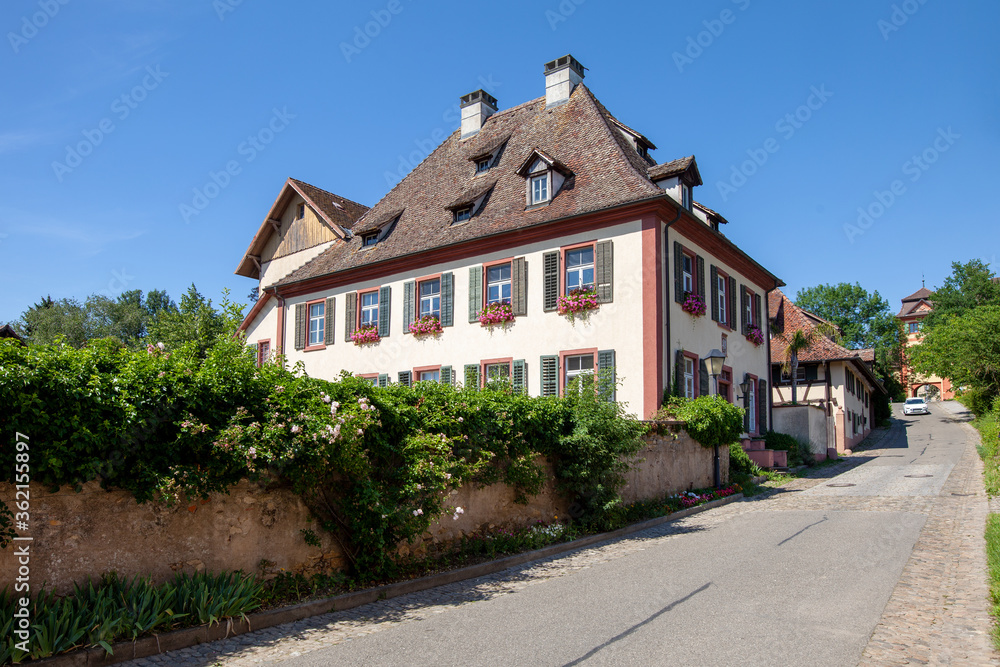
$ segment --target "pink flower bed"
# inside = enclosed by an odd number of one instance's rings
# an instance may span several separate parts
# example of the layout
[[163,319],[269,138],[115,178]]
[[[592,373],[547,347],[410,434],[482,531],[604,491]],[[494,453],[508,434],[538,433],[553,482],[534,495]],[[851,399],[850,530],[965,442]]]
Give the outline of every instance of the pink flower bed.
[[492,326],[501,325],[515,320],[511,304],[507,302],[495,302],[486,306],[479,314],[479,320],[482,326]]
[[596,309],[598,308],[597,294],[594,290],[574,289],[567,296],[558,296],[558,314],[571,314],[580,313]]
[[417,320],[410,325],[410,332],[415,335],[430,335],[442,333],[443,329],[439,319],[432,315],[427,315]]
[[361,327],[351,334],[351,338],[355,345],[361,346],[362,345],[378,343],[380,339],[376,325],[367,325]]
[[707,312],[707,307],[702,296],[696,293],[688,292],[681,307],[686,312],[696,317],[702,316]]
[[762,330],[756,326],[750,326],[746,334],[746,339],[756,346],[760,346],[764,341],[764,335]]

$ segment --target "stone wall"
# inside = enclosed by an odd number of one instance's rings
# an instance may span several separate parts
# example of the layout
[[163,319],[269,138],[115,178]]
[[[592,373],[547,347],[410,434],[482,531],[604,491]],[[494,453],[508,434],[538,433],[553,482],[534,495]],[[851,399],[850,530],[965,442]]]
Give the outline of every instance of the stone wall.
[[[70,591],[72,584],[113,570],[124,576],[147,575],[159,583],[179,572],[238,570],[258,573],[264,560],[267,571],[312,571],[345,565],[341,550],[311,519],[308,508],[289,488],[266,487],[243,480],[227,494],[214,494],[209,500],[173,506],[156,503],[138,504],[126,491],[105,491],[96,483],[87,483],[79,494],[68,488],[51,494],[35,488],[31,500],[31,582],[34,589],[44,583],[58,593]],[[450,513],[433,523],[420,541],[401,547],[400,553],[423,553],[435,543],[451,541],[467,534],[501,527],[510,528],[564,520],[569,514],[569,504],[556,491],[552,474],[542,491],[526,504],[515,503],[513,490],[501,484],[484,487],[469,486],[453,491],[447,505],[464,509],[456,521]],[[650,435],[630,473],[622,496],[627,503],[713,485],[712,451],[693,441],[676,423],[661,429],[662,435]],[[12,584],[17,565],[12,548],[0,551],[0,588]],[[311,527],[321,540],[321,547],[308,547],[300,531]],[[0,500],[10,503],[14,496],[12,486],[0,483]],[[728,448],[720,449],[723,483],[728,479]]]

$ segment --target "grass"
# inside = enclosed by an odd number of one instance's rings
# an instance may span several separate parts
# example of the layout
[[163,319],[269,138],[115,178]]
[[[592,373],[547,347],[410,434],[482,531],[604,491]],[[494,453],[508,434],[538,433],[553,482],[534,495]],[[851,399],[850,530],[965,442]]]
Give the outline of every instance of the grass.
[[[991,514],[988,516],[985,535],[988,561],[988,569],[990,577],[990,598],[992,607],[991,612],[994,619],[1000,618],[1000,514]],[[992,635],[995,646],[1000,650],[1000,624],[994,623]]]

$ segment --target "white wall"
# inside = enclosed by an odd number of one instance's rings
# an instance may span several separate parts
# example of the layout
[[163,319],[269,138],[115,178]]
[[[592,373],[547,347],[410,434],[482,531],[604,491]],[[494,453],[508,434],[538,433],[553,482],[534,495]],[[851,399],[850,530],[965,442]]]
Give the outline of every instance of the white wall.
[[274,284],[319,255],[336,241],[328,241],[308,249],[282,256],[261,264],[259,286],[261,290]]
[[[303,360],[308,374],[334,380],[343,369],[355,374],[386,373],[394,383],[399,372],[425,366],[451,365],[461,383],[464,366],[495,358],[524,359],[527,363],[528,392],[532,395],[540,395],[540,357],[578,349],[616,350],[616,374],[623,383],[617,397],[636,415],[643,407],[642,253],[640,220],[595,231],[578,234],[460,261],[432,265],[418,271],[398,273],[375,282],[357,283],[286,300],[286,354],[290,365]],[[575,324],[555,312],[543,312],[542,254],[562,246],[609,239],[613,241],[614,263],[614,302],[603,305],[585,321],[578,319]],[[508,330],[483,328],[478,322],[468,323],[469,267],[514,257],[526,257],[528,272],[528,315],[518,318]],[[403,333],[403,283],[447,271],[454,274],[454,325],[435,338],[419,338]],[[390,335],[374,346],[360,347],[344,340],[346,293],[387,285],[391,287]],[[325,349],[307,352],[294,350],[295,304],[333,296],[336,300],[335,343]]]

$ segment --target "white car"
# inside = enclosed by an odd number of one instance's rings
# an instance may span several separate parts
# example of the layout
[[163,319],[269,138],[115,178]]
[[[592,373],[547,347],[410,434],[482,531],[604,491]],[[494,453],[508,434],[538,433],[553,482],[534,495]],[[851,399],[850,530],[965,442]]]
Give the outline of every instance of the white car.
[[903,416],[917,414],[930,414],[930,412],[926,400],[923,398],[910,398],[905,401],[903,408]]

